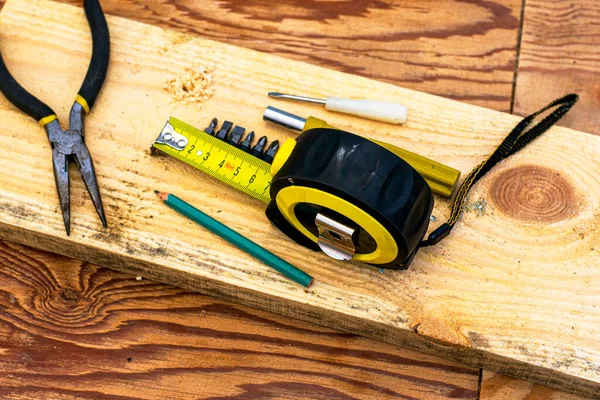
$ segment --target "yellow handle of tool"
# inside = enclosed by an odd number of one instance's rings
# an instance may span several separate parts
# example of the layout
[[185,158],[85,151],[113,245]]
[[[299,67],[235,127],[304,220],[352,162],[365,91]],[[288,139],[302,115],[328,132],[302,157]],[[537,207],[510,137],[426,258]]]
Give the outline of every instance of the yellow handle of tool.
[[[375,140],[371,140],[374,142],[394,153],[405,161],[415,169],[426,181],[434,193],[447,197],[451,197],[460,177],[460,171],[435,161],[398,147],[393,145]],[[309,117],[306,121],[303,131],[316,128],[340,129],[327,124],[324,120],[313,117]]]

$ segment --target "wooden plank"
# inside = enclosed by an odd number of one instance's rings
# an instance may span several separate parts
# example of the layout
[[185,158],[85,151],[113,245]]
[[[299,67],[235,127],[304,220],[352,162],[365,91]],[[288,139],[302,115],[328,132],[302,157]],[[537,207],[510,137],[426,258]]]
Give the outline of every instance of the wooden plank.
[[515,113],[523,115],[537,109],[547,98],[567,92],[580,93],[582,103],[560,123],[566,126],[600,135],[600,115],[598,111],[600,104],[600,54],[597,49],[600,44],[600,3],[593,0],[527,0],[526,5],[522,41],[516,86],[514,109]]
[[[280,140],[290,135],[260,122],[263,107],[272,102],[262,94],[273,87],[318,96],[327,93],[361,97],[377,92],[381,99],[403,98],[411,110],[411,121],[402,128],[336,115],[310,106],[285,104],[294,113],[324,117],[330,122],[438,159],[467,172],[491,152],[519,118],[349,75],[122,20],[112,17],[113,57],[107,84],[87,124],[87,140],[94,158],[112,228],[102,232],[80,181],[73,181],[73,235],[65,239],[56,201],[48,149],[41,129],[2,99],[0,111],[4,123],[1,134],[7,146],[0,159],[0,192],[1,237],[280,313],[368,336],[580,393],[599,394],[599,345],[595,334],[600,318],[594,285],[600,250],[593,245],[598,242],[600,184],[596,175],[600,138],[558,127],[500,166],[475,188],[470,201],[485,199],[489,205],[488,213],[467,213],[450,238],[440,247],[421,252],[409,271],[380,274],[375,268],[341,264],[297,247],[272,229],[262,214],[263,206],[169,159],[150,159],[146,149],[170,114],[202,127],[213,115],[229,119]],[[89,53],[88,30],[80,10],[43,1],[8,2],[2,13],[0,46],[17,78],[54,106],[63,121],[87,66]],[[151,191],[156,187],[178,193],[243,233],[315,275],[319,283],[307,292],[159,205]],[[181,68],[205,60],[215,61],[215,96],[202,107],[172,103],[161,85]],[[439,200],[435,212],[439,224],[448,214],[448,201]],[[69,58],[68,62],[56,63],[61,55]],[[523,176],[530,187],[517,184]]]
[[[199,35],[204,37],[375,79],[503,111],[509,111],[511,102],[517,40],[520,24],[521,0],[490,0],[486,2],[431,0],[425,3],[418,0],[337,1],[289,0],[266,3],[259,1],[207,1],[103,0],[102,5],[107,13]],[[62,0],[80,6],[82,0]]]
[[586,398],[572,394],[569,394],[558,390],[534,384],[485,371],[483,373],[479,400],[592,400],[592,398]]
[[17,245],[0,242],[0,280],[4,288],[0,298],[0,350],[3,354],[0,364],[0,394],[3,399],[43,398],[112,399],[173,399],[224,398],[371,399],[476,399],[479,370],[375,341],[236,305],[147,280],[138,281],[132,276]]

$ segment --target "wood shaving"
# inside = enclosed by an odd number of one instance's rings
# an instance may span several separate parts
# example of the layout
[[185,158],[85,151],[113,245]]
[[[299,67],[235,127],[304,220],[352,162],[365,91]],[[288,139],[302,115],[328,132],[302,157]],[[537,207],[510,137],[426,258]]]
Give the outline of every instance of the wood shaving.
[[187,66],[184,71],[176,77],[168,80],[163,88],[170,93],[175,100],[185,103],[202,103],[208,100],[214,94],[214,90],[210,88],[212,81],[212,74],[215,68],[205,66],[195,69]]

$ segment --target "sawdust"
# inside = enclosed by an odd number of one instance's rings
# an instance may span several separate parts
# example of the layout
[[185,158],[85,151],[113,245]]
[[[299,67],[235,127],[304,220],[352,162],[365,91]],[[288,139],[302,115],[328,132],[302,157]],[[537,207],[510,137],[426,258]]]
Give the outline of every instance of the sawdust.
[[212,73],[215,71],[213,67],[202,66],[197,68],[186,67],[184,71],[177,76],[168,80],[163,88],[172,95],[173,99],[187,104],[192,103],[203,103],[213,96],[215,90],[211,88],[212,80]]
[[468,212],[472,211],[476,212],[478,217],[480,217],[484,215],[488,215],[490,212],[494,210],[494,207],[489,204],[485,199],[481,198],[477,201],[472,203],[466,203],[463,207],[463,212]]

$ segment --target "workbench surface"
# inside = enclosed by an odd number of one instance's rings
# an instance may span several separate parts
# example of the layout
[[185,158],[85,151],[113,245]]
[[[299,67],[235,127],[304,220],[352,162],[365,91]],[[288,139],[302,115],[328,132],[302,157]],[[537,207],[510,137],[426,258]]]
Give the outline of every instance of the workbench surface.
[[[274,398],[336,398],[486,399],[574,399],[578,397],[378,342],[232,304],[11,243],[0,243],[0,336],[0,398],[124,398]],[[199,1],[103,0],[102,5],[107,13],[304,61],[491,108],[521,115],[536,110],[550,99],[571,91],[581,93],[581,102],[562,124],[592,133],[600,133],[599,115],[592,112],[598,105],[600,59],[593,47],[600,39],[600,6],[591,0],[538,0],[520,1],[386,1],[341,2],[284,0],[271,4],[260,1]]]

